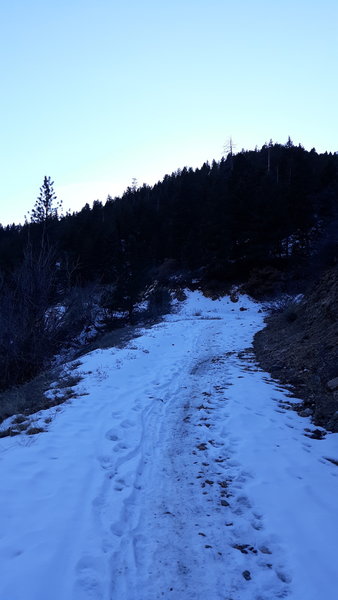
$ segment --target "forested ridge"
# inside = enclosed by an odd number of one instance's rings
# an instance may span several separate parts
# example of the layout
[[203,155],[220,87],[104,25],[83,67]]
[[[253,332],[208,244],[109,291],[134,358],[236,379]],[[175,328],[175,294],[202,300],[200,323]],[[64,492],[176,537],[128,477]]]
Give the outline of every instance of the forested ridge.
[[[165,259],[175,259],[179,268],[217,267],[220,277],[224,279],[240,276],[255,266],[273,263],[280,266],[308,254],[312,242],[322,234],[325,227],[338,213],[338,154],[317,154],[314,149],[309,152],[289,140],[286,145],[274,144],[264,145],[260,151],[243,151],[194,170],[186,167],[169,175],[153,186],[129,187],[121,198],[108,198],[105,204],[95,200],[91,209],[87,203],[81,211],[59,219],[51,217],[48,227],[49,242],[56,247],[61,259],[73,264],[73,279],[80,283],[91,281],[114,282],[127,266],[135,272],[142,272],[145,278],[149,277],[149,270],[160,265]],[[0,230],[0,267],[3,272],[8,272],[20,263],[28,240],[34,248],[39,245],[44,223],[36,222],[18,226],[9,226]]]
[[[1,319],[10,325],[2,328],[0,343],[0,359],[6,363],[1,383],[2,387],[10,384],[19,365],[23,380],[35,372],[46,354],[48,345],[55,349],[62,337],[59,326],[57,334],[46,331],[46,308],[61,302],[66,304],[73,293],[94,284],[102,287],[101,303],[108,309],[128,310],[129,316],[143,289],[157,279],[165,285],[170,274],[184,273],[216,287],[251,280],[255,286],[254,271],[268,269],[281,274],[279,279],[286,285],[316,268],[334,263],[337,253],[337,238],[335,233],[338,211],[338,155],[305,150],[301,145],[295,147],[290,138],[285,145],[270,142],[259,150],[239,152],[195,169],[185,167],[165,177],[154,186],[128,187],[122,197],[108,198],[105,204],[95,200],[91,209],[87,203],[80,212],[61,216],[53,203],[57,200],[50,178],[46,177],[40,193],[40,207],[44,200],[48,211],[38,213],[39,201],[24,225],[14,225],[0,228]],[[29,361],[34,337],[34,347],[41,346],[39,358]],[[64,322],[66,330],[76,319],[71,311],[72,319]]]

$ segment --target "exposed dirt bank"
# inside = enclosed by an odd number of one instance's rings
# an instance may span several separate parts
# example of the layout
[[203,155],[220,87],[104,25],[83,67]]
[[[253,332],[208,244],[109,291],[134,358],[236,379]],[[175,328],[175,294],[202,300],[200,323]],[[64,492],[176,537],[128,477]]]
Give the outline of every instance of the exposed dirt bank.
[[338,268],[335,267],[326,272],[319,281],[299,304],[292,303],[281,312],[267,317],[267,327],[256,335],[254,341],[255,352],[260,365],[283,383],[292,384],[297,395],[304,401],[301,411],[306,416],[312,415],[315,423],[332,431],[338,432]]

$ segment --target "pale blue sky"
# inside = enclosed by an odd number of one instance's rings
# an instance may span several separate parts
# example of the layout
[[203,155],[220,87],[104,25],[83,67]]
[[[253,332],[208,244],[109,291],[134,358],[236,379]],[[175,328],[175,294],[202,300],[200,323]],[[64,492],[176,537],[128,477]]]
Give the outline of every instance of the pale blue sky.
[[139,182],[152,184],[183,165],[199,167],[205,160],[220,159],[227,139],[232,136],[237,151],[260,146],[270,139],[285,143],[289,134],[294,142],[319,151],[337,151],[338,65],[338,0],[207,0],[127,0],[0,0],[1,93],[0,98],[1,129],[0,146],[0,223],[21,222],[34,203],[44,176],[49,174],[55,182],[55,190],[67,209],[78,210],[87,202],[122,193],[135,176]]

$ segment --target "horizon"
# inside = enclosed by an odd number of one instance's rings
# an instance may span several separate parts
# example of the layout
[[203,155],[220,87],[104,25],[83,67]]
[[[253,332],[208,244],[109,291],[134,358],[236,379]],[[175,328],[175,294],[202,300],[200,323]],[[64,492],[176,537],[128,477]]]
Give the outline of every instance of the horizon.
[[54,179],[56,196],[63,200],[65,210],[79,211],[86,203],[122,195],[135,177],[139,184],[153,185],[166,175],[186,166],[197,168],[207,161],[220,160],[227,140],[232,136],[236,152],[261,146],[272,138],[284,144],[290,135],[296,145],[334,153],[338,150],[334,128],[338,98],[338,85],[334,77],[338,56],[336,37],[338,6],[334,0],[323,0],[320,6],[288,0],[281,7],[262,0],[252,3],[242,0],[234,5],[222,0],[211,0],[207,6],[200,0],[173,1],[170,5],[159,5],[154,0],[132,1],[122,6],[114,0],[76,0],[70,5],[65,0],[47,5],[43,0],[34,0],[28,5],[22,0],[3,6],[0,38],[4,94],[0,97],[0,107],[3,118],[0,157],[2,172],[0,183],[0,221],[3,225],[22,222],[34,204],[45,174]]

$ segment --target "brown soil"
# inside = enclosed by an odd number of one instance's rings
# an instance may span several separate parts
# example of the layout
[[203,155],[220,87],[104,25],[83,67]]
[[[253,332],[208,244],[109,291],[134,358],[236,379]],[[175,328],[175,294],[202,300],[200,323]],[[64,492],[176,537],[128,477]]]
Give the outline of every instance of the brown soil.
[[271,315],[266,321],[266,328],[255,335],[254,346],[257,358],[263,369],[271,373],[273,377],[285,384],[291,384],[297,396],[304,400],[300,410],[300,414],[313,417],[314,423],[338,433],[338,390],[330,392],[327,382],[338,376],[338,268],[335,267],[326,272],[300,304],[290,304],[280,313]]

